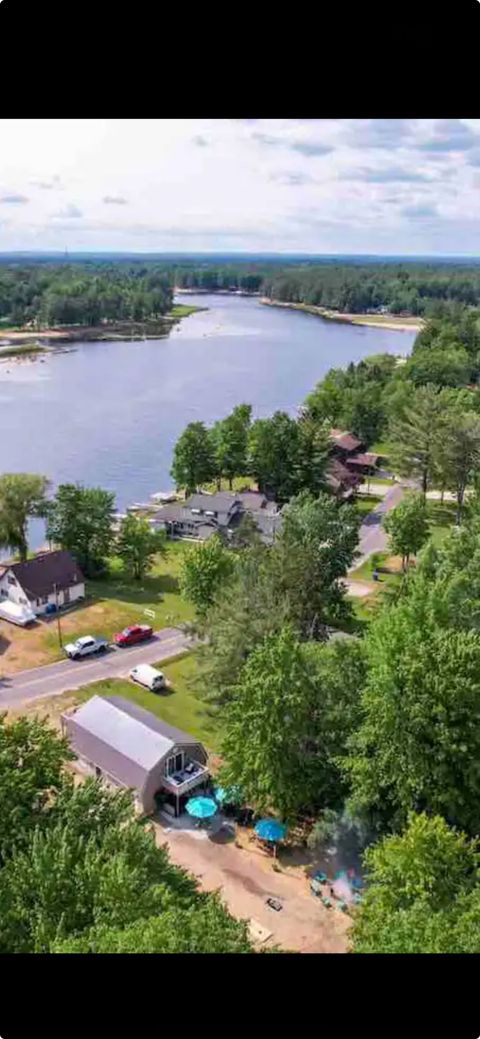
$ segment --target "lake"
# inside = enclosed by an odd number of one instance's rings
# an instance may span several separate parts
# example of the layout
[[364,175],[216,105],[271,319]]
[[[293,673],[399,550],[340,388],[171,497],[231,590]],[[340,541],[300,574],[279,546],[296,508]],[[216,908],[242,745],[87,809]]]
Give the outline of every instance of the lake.
[[[210,308],[180,321],[165,339],[128,342],[85,342],[28,363],[3,362],[0,367],[1,472],[28,471],[46,474],[54,483],[77,481],[114,490],[119,510],[135,501],[146,501],[151,493],[171,488],[170,469],[173,445],[187,423],[198,419],[209,423],[228,414],[237,403],[251,402],[255,418],[282,408],[293,415],[307,394],[331,367],[342,367],[374,353],[409,354],[416,333],[378,329],[325,321],[307,314],[264,306],[255,298],[198,295],[181,297],[180,301]],[[43,525],[36,521],[31,530],[32,548],[43,543]]]

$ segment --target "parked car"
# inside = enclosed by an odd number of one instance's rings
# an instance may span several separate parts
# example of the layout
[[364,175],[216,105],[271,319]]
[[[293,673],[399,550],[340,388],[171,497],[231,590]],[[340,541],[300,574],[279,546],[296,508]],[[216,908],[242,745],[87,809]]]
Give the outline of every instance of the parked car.
[[145,641],[153,636],[153,628],[147,625],[132,625],[134,626],[127,627],[121,632],[114,634],[114,640],[115,644],[121,646],[130,646]]
[[155,692],[165,687],[165,678],[162,672],[147,664],[134,667],[129,673],[130,678],[134,681],[144,686],[153,692]]
[[88,636],[78,638],[75,642],[67,644],[64,648],[67,655],[70,659],[76,660],[97,653],[104,653],[108,648],[108,641],[103,638]]

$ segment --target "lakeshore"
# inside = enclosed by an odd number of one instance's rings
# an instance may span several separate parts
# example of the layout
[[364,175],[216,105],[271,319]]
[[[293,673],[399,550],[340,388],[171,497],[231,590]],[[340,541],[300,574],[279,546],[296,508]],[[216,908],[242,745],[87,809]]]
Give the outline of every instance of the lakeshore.
[[390,314],[363,314],[343,313],[313,305],[273,300],[262,296],[258,301],[263,305],[299,311],[327,320],[355,325],[360,325],[394,331],[406,331],[411,332],[420,331],[424,326],[424,320],[418,317],[407,317]]
[[158,320],[109,322],[94,326],[63,326],[34,330],[30,328],[18,329],[0,329],[0,359],[28,352],[32,354],[41,352],[45,346],[65,343],[95,341],[139,341],[164,338],[170,334],[172,327],[184,318],[204,308],[192,305],[176,304],[168,314]]

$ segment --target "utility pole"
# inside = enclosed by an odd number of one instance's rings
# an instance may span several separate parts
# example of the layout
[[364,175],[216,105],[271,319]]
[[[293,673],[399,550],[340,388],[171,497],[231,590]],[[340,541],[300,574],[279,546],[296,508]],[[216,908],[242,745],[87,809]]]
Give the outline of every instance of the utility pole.
[[58,594],[57,585],[55,582],[53,586],[55,595],[56,607],[57,627],[59,644],[60,648],[63,648],[61,628],[59,609],[58,602]]

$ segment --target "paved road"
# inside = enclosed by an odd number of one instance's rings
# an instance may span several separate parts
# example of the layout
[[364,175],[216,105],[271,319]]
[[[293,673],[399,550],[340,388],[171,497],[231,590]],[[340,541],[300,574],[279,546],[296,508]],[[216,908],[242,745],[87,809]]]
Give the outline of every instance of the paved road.
[[155,633],[152,639],[140,646],[123,648],[115,647],[105,654],[78,661],[65,660],[57,663],[28,670],[0,678],[0,709],[62,693],[105,678],[126,676],[132,667],[141,663],[154,663],[167,660],[181,652],[192,647],[192,640],[177,628],[166,628]]
[[396,484],[388,492],[383,499],[373,511],[367,515],[360,529],[358,550],[360,554],[350,569],[351,572],[361,566],[370,555],[377,552],[385,552],[388,546],[387,535],[382,526],[382,519],[385,513],[398,505],[405,493],[406,487],[400,484]]

